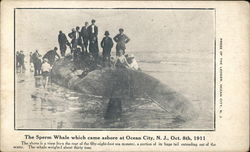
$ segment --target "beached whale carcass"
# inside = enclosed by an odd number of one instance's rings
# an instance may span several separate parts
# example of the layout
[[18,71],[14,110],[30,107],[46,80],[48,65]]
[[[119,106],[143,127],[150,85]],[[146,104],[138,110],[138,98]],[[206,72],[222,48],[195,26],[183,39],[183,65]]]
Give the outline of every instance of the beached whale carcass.
[[187,100],[184,96],[172,89],[155,78],[151,76],[140,71],[138,71],[127,69],[107,68],[103,68],[89,72],[85,77],[80,77],[71,73],[75,67],[74,63],[69,59],[65,58],[57,61],[54,65],[52,69],[52,80],[56,83],[63,86],[85,94],[89,94],[98,96],[102,96],[106,98],[139,98],[137,97],[149,98],[155,102],[168,112],[175,116],[184,120],[188,120],[192,119],[197,118],[197,113],[193,106],[191,102]]

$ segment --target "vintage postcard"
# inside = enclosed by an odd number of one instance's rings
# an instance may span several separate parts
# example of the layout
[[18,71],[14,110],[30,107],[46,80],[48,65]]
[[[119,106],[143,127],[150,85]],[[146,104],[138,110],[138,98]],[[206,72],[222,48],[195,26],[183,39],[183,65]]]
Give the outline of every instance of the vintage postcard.
[[167,150],[188,151],[225,151],[230,150],[247,151],[249,146],[248,128],[249,108],[249,5],[245,2],[110,2],[92,2],[46,1],[3,1],[1,8],[1,131],[1,151],[144,151]]

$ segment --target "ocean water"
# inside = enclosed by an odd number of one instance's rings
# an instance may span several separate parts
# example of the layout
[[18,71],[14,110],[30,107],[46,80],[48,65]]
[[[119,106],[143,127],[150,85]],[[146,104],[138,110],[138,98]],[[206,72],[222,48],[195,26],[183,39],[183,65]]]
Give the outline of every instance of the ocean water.
[[142,71],[158,79],[165,84],[182,94],[193,104],[199,115],[198,119],[191,121],[182,121],[175,118],[153,102],[147,99],[139,98],[138,102],[122,101],[122,105],[127,105],[123,107],[121,115],[119,119],[111,120],[106,120],[104,117],[109,100],[99,96],[95,96],[86,94],[82,94],[54,84],[45,89],[41,85],[40,77],[34,77],[32,72],[29,71],[29,66],[27,61],[27,72],[16,75],[16,98],[15,102],[16,106],[16,113],[15,120],[17,129],[91,129],[105,130],[114,129],[122,130],[147,129],[151,130],[158,129],[168,130],[177,129],[181,130],[185,129],[196,130],[211,130],[214,126],[213,78],[213,53],[207,53],[191,52],[179,53],[145,52],[133,52]]

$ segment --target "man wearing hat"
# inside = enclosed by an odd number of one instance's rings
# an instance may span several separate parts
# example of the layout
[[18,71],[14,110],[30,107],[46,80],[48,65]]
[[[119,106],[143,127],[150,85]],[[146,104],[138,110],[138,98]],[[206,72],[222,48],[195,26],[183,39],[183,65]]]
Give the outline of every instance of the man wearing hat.
[[43,57],[43,61],[46,57],[47,58],[50,65],[53,65],[56,59],[56,56],[59,60],[60,58],[60,57],[56,51],[59,49],[56,47],[53,48],[55,49],[48,51]]
[[125,54],[125,50],[126,48],[125,44],[129,42],[131,40],[123,33],[124,31],[124,29],[120,28],[119,30],[119,34],[118,34],[113,38],[116,43],[117,43],[116,48],[116,55],[120,54],[119,53],[119,50],[123,50],[123,54]]
[[96,37],[97,39],[98,32],[98,28],[95,24],[95,20],[93,19],[92,18],[91,24],[92,25],[88,26],[87,31],[88,29],[89,39],[93,39],[93,37]]
[[87,35],[89,35],[87,30],[88,26],[88,22],[85,22],[85,27],[84,25],[81,29],[81,36],[82,38],[85,51],[87,52],[88,44],[89,36]]
[[108,61],[109,64],[110,61],[110,56],[112,55],[110,55],[112,47],[113,47],[113,42],[111,38],[109,36],[109,32],[107,31],[106,30],[104,35],[106,36],[102,39],[101,44],[102,49],[103,47],[103,61],[106,62]]

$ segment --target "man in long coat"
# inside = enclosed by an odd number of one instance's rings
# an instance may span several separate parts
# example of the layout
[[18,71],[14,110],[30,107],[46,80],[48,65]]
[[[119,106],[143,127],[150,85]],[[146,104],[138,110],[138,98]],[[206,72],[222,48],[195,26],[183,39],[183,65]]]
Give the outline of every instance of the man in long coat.
[[68,39],[67,38],[65,34],[61,31],[59,31],[58,39],[60,51],[61,51],[61,56],[64,57],[65,55],[66,49],[67,51],[67,46],[65,45],[69,45]]
[[125,54],[125,50],[126,48],[125,44],[129,42],[131,40],[123,33],[124,31],[124,29],[120,28],[119,30],[119,34],[118,34],[113,38],[116,43],[117,43],[116,48],[116,55],[120,54],[119,53],[119,50],[123,50],[123,54]]

